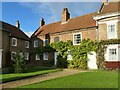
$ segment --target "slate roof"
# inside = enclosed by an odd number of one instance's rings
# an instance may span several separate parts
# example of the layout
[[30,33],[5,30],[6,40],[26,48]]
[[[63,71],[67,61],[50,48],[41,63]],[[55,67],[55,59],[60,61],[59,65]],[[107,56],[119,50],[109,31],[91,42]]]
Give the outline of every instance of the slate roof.
[[2,21],[0,21],[0,25],[2,22],[2,30],[5,30],[11,33],[9,34],[13,37],[20,38],[21,39],[28,40],[29,42],[30,39],[22,30],[12,25]]

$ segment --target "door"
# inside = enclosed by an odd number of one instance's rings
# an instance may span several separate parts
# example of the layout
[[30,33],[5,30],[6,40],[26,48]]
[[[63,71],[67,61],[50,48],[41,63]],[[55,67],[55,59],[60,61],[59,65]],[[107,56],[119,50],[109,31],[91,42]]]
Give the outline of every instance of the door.
[[88,54],[88,68],[91,69],[98,69],[96,61],[97,61],[96,57],[96,53],[95,52],[91,52],[91,54]]
[[54,65],[57,65],[57,56],[59,55],[58,52],[54,52]]

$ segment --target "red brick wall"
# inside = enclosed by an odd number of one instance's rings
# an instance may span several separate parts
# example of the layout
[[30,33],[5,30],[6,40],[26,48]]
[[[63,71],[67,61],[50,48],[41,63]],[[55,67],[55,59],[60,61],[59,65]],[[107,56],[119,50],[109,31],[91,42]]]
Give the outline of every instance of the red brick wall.
[[105,67],[111,69],[115,69],[119,68],[120,70],[120,61],[116,61],[108,62],[106,60],[105,65]]

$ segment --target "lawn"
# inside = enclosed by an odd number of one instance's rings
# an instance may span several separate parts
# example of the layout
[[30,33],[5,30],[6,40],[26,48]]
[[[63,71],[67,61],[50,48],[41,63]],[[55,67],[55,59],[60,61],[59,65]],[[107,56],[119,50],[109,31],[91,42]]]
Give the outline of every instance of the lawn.
[[[45,68],[37,67],[31,67],[33,68],[28,68],[25,73],[16,74],[14,73],[8,74],[4,74],[0,75],[0,78],[1,76],[2,78],[2,82],[7,82],[21,79],[30,77],[34,76],[41,75],[54,72],[59,71],[61,71],[61,69]],[[1,78],[0,79],[1,82]]]
[[81,73],[73,75],[63,77],[49,80],[38,83],[33,84],[19,87],[17,88],[118,88],[118,72],[116,71],[95,71],[93,72],[89,72]]

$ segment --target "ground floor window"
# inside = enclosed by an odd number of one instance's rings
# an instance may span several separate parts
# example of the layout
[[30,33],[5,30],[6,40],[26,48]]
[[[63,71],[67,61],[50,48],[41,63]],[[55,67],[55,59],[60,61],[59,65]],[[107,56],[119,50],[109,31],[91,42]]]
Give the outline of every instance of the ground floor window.
[[40,60],[40,55],[38,54],[36,54],[36,60]]
[[116,60],[117,58],[117,49],[109,49],[109,60]]
[[48,60],[48,52],[45,52],[43,56],[44,60]]
[[28,60],[29,60],[29,53],[25,53],[25,59]]
[[15,60],[16,54],[16,52],[12,52],[11,55],[11,60]]

